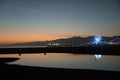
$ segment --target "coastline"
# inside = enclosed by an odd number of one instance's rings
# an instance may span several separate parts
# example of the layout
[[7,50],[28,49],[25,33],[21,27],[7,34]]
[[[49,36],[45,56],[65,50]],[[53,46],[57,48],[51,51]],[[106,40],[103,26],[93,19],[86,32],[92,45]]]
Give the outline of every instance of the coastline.
[[78,54],[82,54],[80,53],[85,54],[94,54],[98,53],[104,55],[120,55],[120,45],[114,45],[112,46],[87,46],[73,47],[32,47],[18,48],[0,48],[0,54],[28,54],[32,53],[30,54],[35,53],[67,53]]
[[[7,80],[8,77],[8,80],[15,80],[19,79],[24,80],[24,79],[31,80],[36,80],[34,79],[43,80],[79,80],[83,79],[81,80],[86,79],[94,80],[103,79],[101,80],[105,79],[107,80],[108,79],[119,80],[120,78],[119,74],[120,74],[119,70],[118,72],[116,71],[107,71],[97,70],[81,69],[71,69],[59,68],[55,68],[41,67],[25,66],[21,65],[9,64],[1,64],[0,67],[0,74],[1,78]],[[7,58],[5,58],[9,60],[11,59]]]

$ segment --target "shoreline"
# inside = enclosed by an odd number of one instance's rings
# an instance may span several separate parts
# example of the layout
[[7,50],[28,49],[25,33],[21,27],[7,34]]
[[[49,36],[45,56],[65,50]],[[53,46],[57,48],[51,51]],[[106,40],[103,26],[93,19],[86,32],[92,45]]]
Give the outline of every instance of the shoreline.
[[18,48],[0,48],[0,54],[27,54],[30,53],[28,54],[33,53],[68,53],[79,54],[83,53],[81,54],[94,54],[98,53],[104,55],[120,55],[120,45],[116,45],[112,46],[88,46],[74,47],[32,47]]
[[[0,75],[2,79],[9,80],[11,79],[12,80],[22,79],[23,80],[25,79],[30,80],[40,79],[45,80],[73,80],[88,79],[96,80],[97,78],[97,80],[100,79],[105,80],[103,79],[108,79],[112,80],[111,79],[115,80],[119,79],[118,80],[120,79],[119,73],[120,75],[120,71],[107,71],[99,70],[83,69],[74,69],[58,68],[54,68],[42,67],[26,66],[22,65],[10,64],[6,64],[6,62],[10,61],[14,61],[19,59],[17,58],[4,58],[7,60],[3,60],[3,63],[5,64],[0,64]],[[10,77],[9,78],[9,79],[6,78]]]
[[8,65],[2,65],[2,67],[0,67],[0,73],[1,71],[0,75],[3,76],[16,76],[9,79],[20,79],[18,78],[23,79],[33,80],[35,79],[50,80],[74,80],[87,79],[91,79],[96,80],[97,78],[100,79],[111,79],[115,80],[117,79],[119,80],[120,78],[119,73],[120,75],[120,72],[112,71],[107,71],[97,70],[77,69],[69,69],[59,68],[55,68],[39,67],[27,66],[19,65],[15,65],[11,64],[13,65],[9,64],[10,65],[6,64]]

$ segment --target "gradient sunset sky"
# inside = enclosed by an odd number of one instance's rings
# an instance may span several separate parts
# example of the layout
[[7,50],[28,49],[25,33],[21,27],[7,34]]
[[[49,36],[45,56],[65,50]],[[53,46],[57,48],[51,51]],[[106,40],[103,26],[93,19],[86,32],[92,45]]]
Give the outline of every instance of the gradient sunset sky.
[[75,36],[90,36],[98,34],[98,35],[107,36],[116,36],[120,35],[120,0],[0,0],[0,44],[21,42],[40,41],[51,40],[61,38],[65,38]]

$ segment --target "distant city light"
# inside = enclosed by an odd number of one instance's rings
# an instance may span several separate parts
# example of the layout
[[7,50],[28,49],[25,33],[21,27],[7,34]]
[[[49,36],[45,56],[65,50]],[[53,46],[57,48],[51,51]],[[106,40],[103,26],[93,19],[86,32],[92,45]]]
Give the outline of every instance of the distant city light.
[[95,56],[95,59],[99,60],[102,56],[103,55],[97,54],[93,55]]
[[94,42],[92,43],[97,44],[101,43],[102,39],[102,37],[98,35],[97,34],[94,38]]

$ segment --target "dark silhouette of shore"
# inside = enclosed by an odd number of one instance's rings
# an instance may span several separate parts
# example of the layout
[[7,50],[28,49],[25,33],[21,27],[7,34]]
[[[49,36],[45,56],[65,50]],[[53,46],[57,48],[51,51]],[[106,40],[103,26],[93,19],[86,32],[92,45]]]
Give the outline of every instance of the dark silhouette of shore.
[[18,48],[0,48],[0,54],[8,54],[13,53],[21,55],[21,54],[28,53],[68,53],[79,54],[83,53],[81,54],[96,54],[97,53],[105,55],[120,55],[120,45],[110,45],[108,46],[87,46],[73,47],[32,47]]
[[0,58],[0,65],[4,65],[8,62],[12,62],[18,60],[20,58]]
[[[115,80],[120,79],[120,72],[114,71],[107,71],[97,70],[77,69],[71,69],[55,68],[39,67],[25,66],[21,65],[9,64],[1,64],[0,67],[0,79],[9,80],[16,80],[20,79],[23,80],[37,80],[35,79],[40,80],[82,80],[80,79],[84,80],[88,79],[93,80],[102,80],[106,79],[107,80],[109,79],[112,80],[110,79]],[[10,58],[1,58],[0,60],[4,62],[1,63],[6,63],[6,61],[8,62],[17,60],[17,58],[12,58],[14,59]]]

